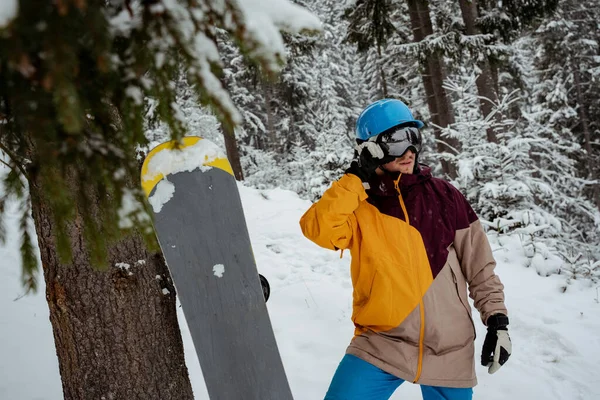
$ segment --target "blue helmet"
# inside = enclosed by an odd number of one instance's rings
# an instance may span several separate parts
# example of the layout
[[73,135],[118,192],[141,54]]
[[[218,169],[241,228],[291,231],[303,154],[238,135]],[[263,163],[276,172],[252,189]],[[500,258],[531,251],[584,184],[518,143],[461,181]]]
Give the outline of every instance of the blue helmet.
[[381,133],[401,124],[412,122],[417,128],[421,128],[425,125],[422,121],[414,119],[412,114],[408,107],[402,101],[394,99],[382,99],[371,104],[362,111],[357,120],[356,127],[356,138],[362,140],[366,140]]

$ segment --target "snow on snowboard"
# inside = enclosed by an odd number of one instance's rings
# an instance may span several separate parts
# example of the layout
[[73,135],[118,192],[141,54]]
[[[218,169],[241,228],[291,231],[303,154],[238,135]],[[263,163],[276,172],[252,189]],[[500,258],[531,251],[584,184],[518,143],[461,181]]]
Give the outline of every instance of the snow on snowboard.
[[192,338],[211,400],[287,400],[292,398],[268,314],[259,276],[257,271],[236,182],[230,165],[226,157],[214,143],[198,137],[185,137],[180,142],[170,141],[157,146],[147,155],[142,168],[142,185],[154,212],[154,228],[175,285]]

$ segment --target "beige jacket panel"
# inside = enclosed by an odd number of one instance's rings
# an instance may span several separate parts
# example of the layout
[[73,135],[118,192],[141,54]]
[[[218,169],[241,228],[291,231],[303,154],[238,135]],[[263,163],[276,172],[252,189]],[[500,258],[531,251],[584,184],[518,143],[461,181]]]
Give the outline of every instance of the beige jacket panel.
[[489,316],[498,313],[508,314],[504,301],[504,286],[495,272],[496,263],[487,237],[479,220],[475,220],[468,229],[461,229],[456,232],[454,243],[457,258],[469,288],[470,296],[474,301],[474,305],[480,313],[481,319],[485,325]]

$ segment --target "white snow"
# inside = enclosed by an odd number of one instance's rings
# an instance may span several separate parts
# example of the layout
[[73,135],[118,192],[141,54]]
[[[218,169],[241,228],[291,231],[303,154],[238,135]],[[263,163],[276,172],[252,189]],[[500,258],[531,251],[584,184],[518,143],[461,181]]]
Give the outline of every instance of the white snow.
[[152,196],[148,200],[153,209],[155,213],[159,213],[164,205],[172,198],[175,191],[175,185],[165,178],[158,183],[154,192]]
[[222,278],[224,274],[225,270],[225,268],[223,264],[218,264],[214,266],[213,265],[213,269],[214,275],[220,278]]
[[[226,156],[218,146],[210,141],[201,139],[196,143],[190,146],[179,149],[170,150],[166,149],[160,151],[151,158],[148,164],[148,173],[141,178],[145,181],[151,180],[158,175],[165,176],[179,172],[200,169],[204,171],[210,170],[212,167],[205,165],[218,158],[226,158]],[[166,179],[162,179],[158,184],[154,193],[148,200],[156,213],[160,212],[162,208],[172,197],[176,187]]]
[[141,24],[142,20],[140,11],[141,7],[137,2],[134,2],[130,5],[133,12],[133,14],[128,11],[130,10],[124,9],[117,15],[110,19],[109,24],[112,31],[114,35],[128,36],[132,30],[136,28]]
[[0,3],[0,28],[4,28],[6,26],[14,19],[15,19],[18,13],[18,0],[2,0]]
[[139,106],[143,104],[144,95],[142,90],[139,87],[131,85],[125,89],[125,95],[133,99],[135,104]]
[[122,198],[121,206],[118,210],[119,222],[119,227],[123,229],[133,228],[139,221],[147,221],[149,217],[143,208],[142,204],[136,200],[134,193],[130,189],[125,189]]
[[[257,18],[256,22],[264,22],[262,18],[268,18],[269,21],[281,29],[291,33],[298,33],[306,29],[317,31],[322,30],[322,23],[317,17],[306,9],[287,0],[240,0],[238,1],[248,20],[252,20],[253,18]],[[263,17],[259,17],[262,13]]]
[[142,179],[149,180],[160,174],[166,175],[184,171],[192,171],[198,168],[204,171],[212,168],[203,164],[210,162],[218,158],[226,158],[224,152],[215,144],[210,141],[201,139],[196,143],[190,146],[179,149],[170,150],[166,149],[159,152],[153,156],[148,165],[148,172]]
[[[238,3],[246,19],[246,26],[252,37],[258,41],[263,46],[263,50],[284,57],[286,52],[282,37],[279,31],[282,30],[292,33],[297,33],[305,29],[309,30],[318,31],[322,30],[322,25],[319,19],[314,15],[305,9],[287,0],[239,0]],[[275,64],[270,67],[276,70],[280,67]]]
[[[349,270],[350,255],[346,252],[341,260],[339,253],[319,248],[303,237],[298,224],[299,218],[311,204],[297,197],[294,193],[280,189],[260,191],[239,185],[258,270],[269,279],[272,291],[268,306],[276,337],[295,400],[311,400],[323,398],[333,374],[353,334],[353,326],[350,320],[352,291]],[[511,321],[509,330],[513,345],[513,354],[509,362],[494,375],[489,375],[484,367],[477,366],[479,385],[474,388],[475,399],[496,400],[594,400],[600,398],[600,307],[598,289],[588,281],[574,281],[567,286],[563,276],[556,274],[546,277],[542,258],[528,258],[518,237],[498,239],[495,235],[489,235],[498,263],[497,272],[505,285],[506,299]],[[39,400],[62,399],[62,390],[42,279],[38,294],[14,300],[21,295],[18,244],[15,235],[19,221],[8,212],[8,242],[0,248],[0,345],[0,399]],[[178,307],[187,364],[197,400],[208,400],[200,368],[181,308]],[[391,398],[397,400],[421,400],[419,386],[406,383]],[[477,328],[476,359],[480,356],[485,330],[474,309],[475,323]]]
[[131,265],[127,263],[120,262],[115,264],[115,267],[120,269],[128,275],[133,275],[133,273],[131,270]]

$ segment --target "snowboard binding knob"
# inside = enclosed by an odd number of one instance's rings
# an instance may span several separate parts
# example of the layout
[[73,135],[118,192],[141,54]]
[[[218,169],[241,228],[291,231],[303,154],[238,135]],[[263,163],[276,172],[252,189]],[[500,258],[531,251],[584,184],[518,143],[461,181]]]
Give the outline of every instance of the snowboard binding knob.
[[270,287],[269,283],[265,277],[263,275],[259,274],[260,281],[262,288],[263,293],[265,301],[266,302],[267,302],[270,296]]

